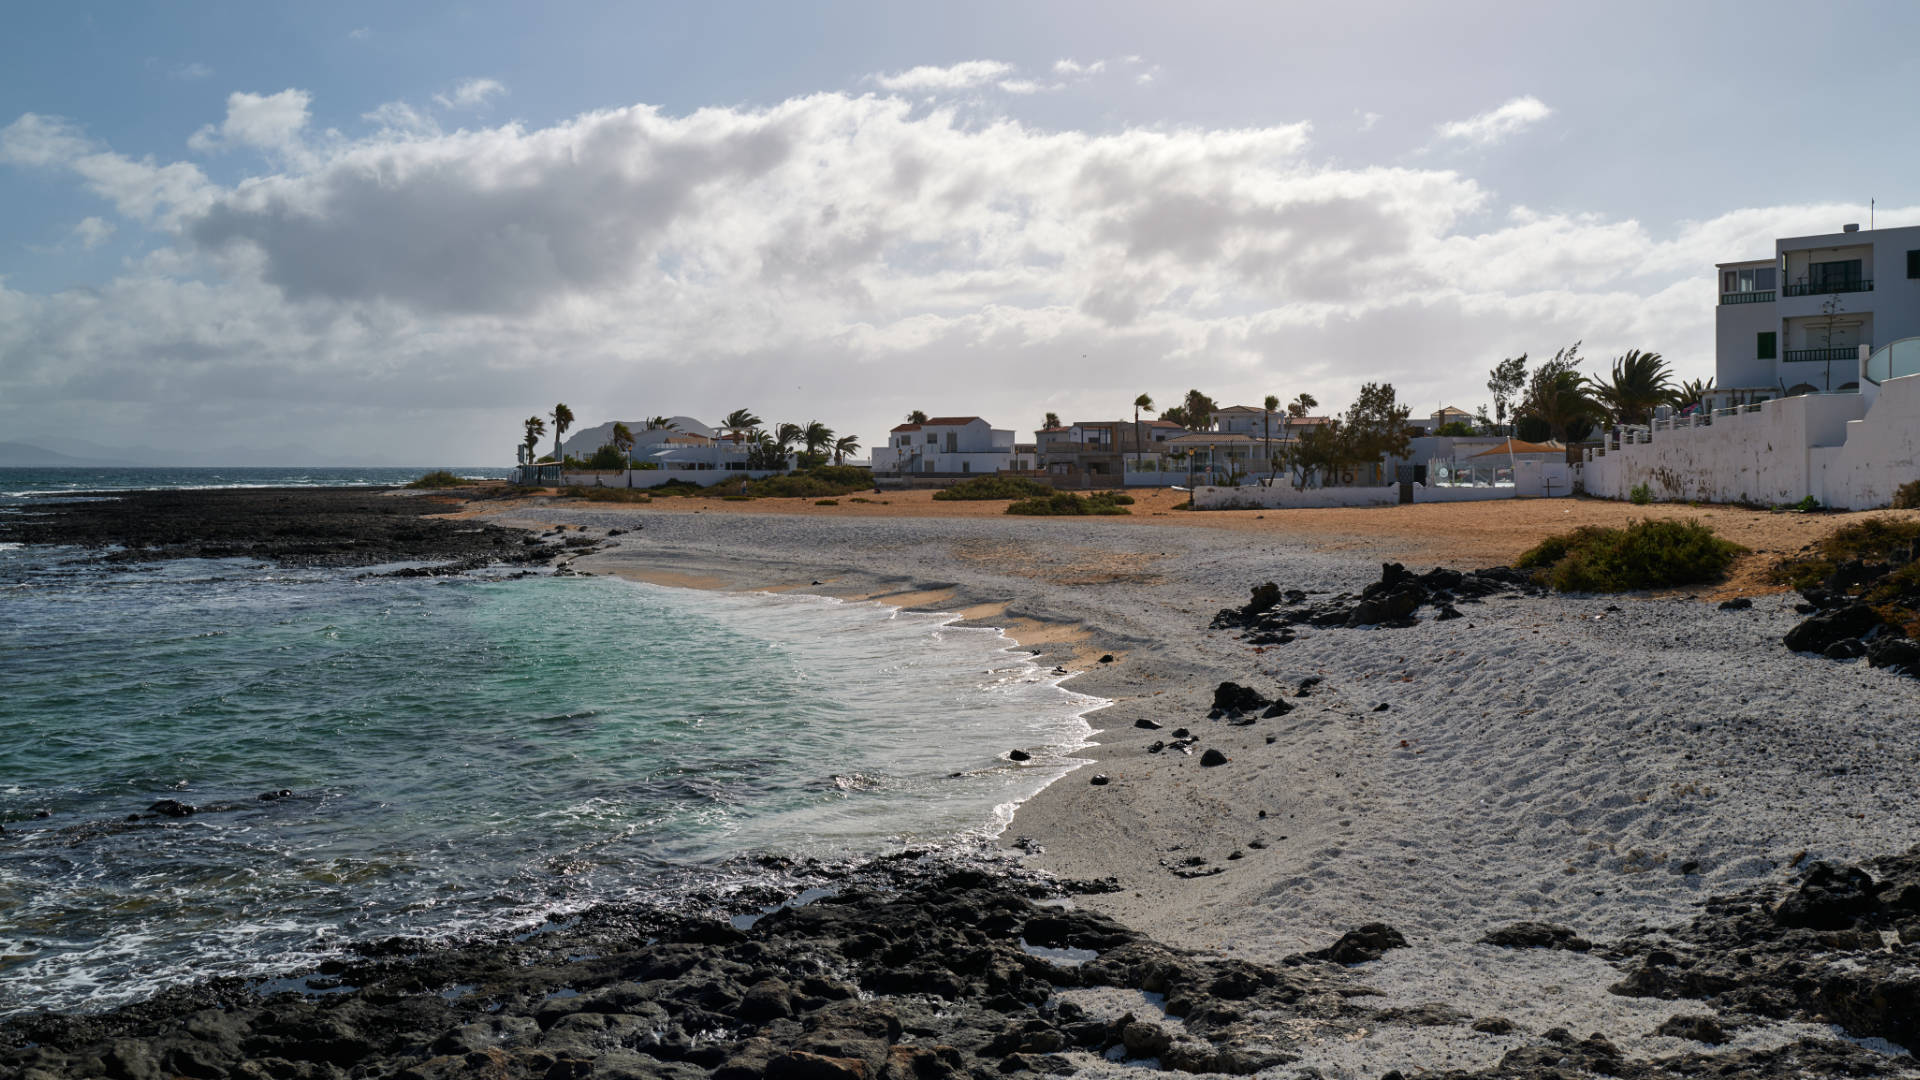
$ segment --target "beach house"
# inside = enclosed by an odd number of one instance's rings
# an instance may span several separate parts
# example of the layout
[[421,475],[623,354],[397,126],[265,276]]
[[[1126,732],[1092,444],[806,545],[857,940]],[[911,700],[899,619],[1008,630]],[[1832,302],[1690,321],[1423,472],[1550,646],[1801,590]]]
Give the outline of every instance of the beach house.
[[1836,233],[1777,239],[1771,257],[1722,263],[1715,266],[1716,324],[1715,387],[1693,414],[1657,419],[1643,428],[1617,429],[1585,457],[1584,484],[1592,494],[1622,497],[1643,486],[1654,498],[1792,504],[1809,499],[1832,508],[1863,509],[1887,504],[1897,486],[1920,478],[1920,276],[1920,226],[1866,231],[1849,224]]
[[890,430],[887,443],[870,451],[875,475],[950,477],[997,473],[1012,466],[1015,449],[1015,431],[996,428],[979,416],[934,417],[922,422],[901,424]]

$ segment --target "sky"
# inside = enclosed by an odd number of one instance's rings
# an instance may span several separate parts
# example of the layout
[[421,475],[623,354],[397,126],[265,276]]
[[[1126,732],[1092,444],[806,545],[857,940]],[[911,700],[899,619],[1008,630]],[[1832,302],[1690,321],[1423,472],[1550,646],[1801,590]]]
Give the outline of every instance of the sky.
[[984,417],[1027,438],[1049,410],[1069,420],[1126,417],[1141,392],[1167,407],[1196,387],[1225,405],[1309,393],[1337,412],[1369,381],[1391,382],[1416,415],[1488,402],[1486,371],[1504,357],[1581,343],[1592,373],[1629,347],[1662,352],[1680,379],[1711,376],[1715,262],[1770,255],[1772,239],[1867,224],[1920,224],[1920,144],[1905,136],[1920,52],[1861,44],[1920,40],[1920,5],[1737,3],[1146,3],[262,4],[17,4],[0,39],[0,439],[74,452],[137,447],[158,460],[190,452],[255,463],[510,464],[523,419],[566,401],[582,427],[661,414],[716,419],[742,406],[771,422],[819,420],[871,447],[910,411]]

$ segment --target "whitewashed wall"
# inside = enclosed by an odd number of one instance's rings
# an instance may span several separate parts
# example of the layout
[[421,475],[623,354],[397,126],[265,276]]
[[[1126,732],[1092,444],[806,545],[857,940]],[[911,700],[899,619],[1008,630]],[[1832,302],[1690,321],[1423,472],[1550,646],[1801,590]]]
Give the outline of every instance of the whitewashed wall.
[[1626,499],[1636,485],[1646,484],[1655,499],[1790,505],[1810,496],[1823,505],[1839,509],[1868,509],[1888,505],[1897,486],[1920,478],[1920,375],[1888,380],[1871,402],[1859,395],[1810,395],[1764,402],[1756,412],[1714,417],[1711,426],[1654,431],[1651,442],[1622,446],[1584,464],[1584,484],[1590,495]]
[[562,474],[561,486],[608,487],[642,489],[656,487],[677,479],[708,487],[722,480],[758,479],[781,474],[784,470],[664,469],[655,470],[634,470],[622,472],[566,472]]

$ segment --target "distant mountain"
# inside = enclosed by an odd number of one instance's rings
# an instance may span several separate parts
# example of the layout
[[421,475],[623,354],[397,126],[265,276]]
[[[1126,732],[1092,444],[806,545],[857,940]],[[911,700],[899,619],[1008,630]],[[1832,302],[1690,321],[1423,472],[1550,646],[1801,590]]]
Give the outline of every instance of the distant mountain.
[[0,467],[123,467],[133,463],[125,459],[83,457],[60,453],[37,446],[22,443],[0,442]]
[[14,463],[0,456],[0,464],[55,466],[132,467],[342,467],[349,468],[385,466],[393,463],[378,457],[321,453],[305,445],[293,444],[268,447],[244,446],[225,446],[199,450],[170,450],[150,446],[112,447],[70,438],[49,438],[42,440],[58,449],[13,444],[49,457],[41,457]]

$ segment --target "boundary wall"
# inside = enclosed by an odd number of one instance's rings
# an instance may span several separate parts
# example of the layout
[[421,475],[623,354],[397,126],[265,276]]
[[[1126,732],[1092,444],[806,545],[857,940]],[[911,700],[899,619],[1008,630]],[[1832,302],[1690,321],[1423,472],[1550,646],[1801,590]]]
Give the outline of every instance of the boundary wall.
[[698,484],[704,487],[729,480],[755,479],[784,474],[784,470],[662,469],[653,470],[595,471],[562,472],[560,486],[606,487],[644,489],[659,486],[676,479]]
[[1646,485],[1655,499],[1787,505],[1809,498],[1833,509],[1862,510],[1888,506],[1898,486],[1920,479],[1920,375],[1888,379],[1871,398],[1856,394],[1820,394],[1778,399],[1723,412],[1629,433],[1621,442],[1590,453],[1583,471],[1588,494],[1624,500],[1638,485]]

